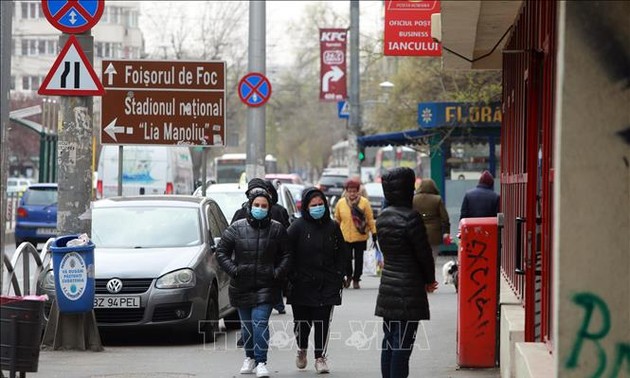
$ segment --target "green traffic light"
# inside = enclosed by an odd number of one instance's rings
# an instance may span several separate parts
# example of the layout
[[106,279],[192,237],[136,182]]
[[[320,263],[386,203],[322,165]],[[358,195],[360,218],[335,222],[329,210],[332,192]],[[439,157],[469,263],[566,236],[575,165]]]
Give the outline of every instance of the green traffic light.
[[358,157],[360,161],[363,161],[365,158],[365,154],[363,152],[359,152]]

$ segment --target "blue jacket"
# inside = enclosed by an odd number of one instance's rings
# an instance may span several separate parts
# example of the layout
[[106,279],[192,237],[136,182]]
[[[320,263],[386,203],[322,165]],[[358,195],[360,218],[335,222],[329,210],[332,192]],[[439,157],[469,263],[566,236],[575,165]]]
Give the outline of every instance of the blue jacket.
[[471,189],[466,192],[462,204],[460,214],[460,220],[464,218],[487,217],[495,217],[499,211],[500,203],[500,196],[496,193],[494,191],[492,187],[484,184],[478,184],[476,188]]

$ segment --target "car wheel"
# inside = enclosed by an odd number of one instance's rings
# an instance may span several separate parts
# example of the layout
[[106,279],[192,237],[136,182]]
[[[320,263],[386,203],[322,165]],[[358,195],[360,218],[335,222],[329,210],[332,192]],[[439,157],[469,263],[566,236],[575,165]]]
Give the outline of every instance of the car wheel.
[[215,340],[215,333],[219,332],[219,320],[218,297],[218,292],[216,287],[213,283],[208,298],[207,308],[205,320],[203,326],[201,330],[205,337],[205,341],[212,342]]
[[225,317],[224,320],[225,325],[228,330],[237,330],[241,329],[240,317],[236,308],[233,312]]

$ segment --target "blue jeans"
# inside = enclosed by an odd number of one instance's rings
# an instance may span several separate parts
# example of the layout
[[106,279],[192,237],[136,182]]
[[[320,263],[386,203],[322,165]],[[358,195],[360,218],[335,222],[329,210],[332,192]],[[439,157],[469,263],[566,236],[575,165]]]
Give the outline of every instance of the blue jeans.
[[382,342],[381,365],[382,378],[406,378],[409,374],[409,362],[416,336],[416,332],[420,321],[391,320],[383,319],[383,325],[384,337]]
[[244,341],[244,347],[247,357],[254,359],[256,363],[267,363],[267,358],[268,344],[270,335],[268,322],[271,314],[272,308],[272,304],[260,304],[254,307],[244,308],[238,308],[238,312],[241,320],[241,336]]

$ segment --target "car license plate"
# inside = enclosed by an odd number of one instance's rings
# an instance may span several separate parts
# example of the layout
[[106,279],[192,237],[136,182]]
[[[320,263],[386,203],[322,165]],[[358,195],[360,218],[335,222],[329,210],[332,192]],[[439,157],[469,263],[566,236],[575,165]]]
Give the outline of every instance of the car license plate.
[[54,228],[38,228],[37,231],[37,233],[43,235],[47,235],[56,234],[56,229]]
[[94,301],[94,308],[140,308],[140,297],[136,296],[95,296]]

